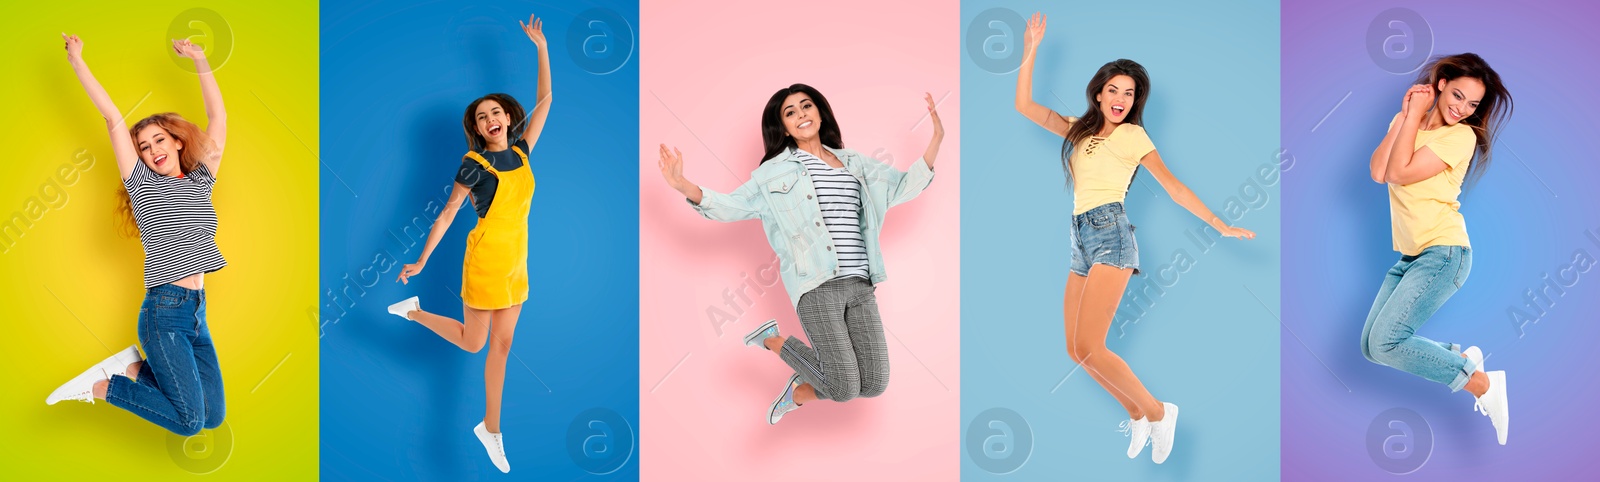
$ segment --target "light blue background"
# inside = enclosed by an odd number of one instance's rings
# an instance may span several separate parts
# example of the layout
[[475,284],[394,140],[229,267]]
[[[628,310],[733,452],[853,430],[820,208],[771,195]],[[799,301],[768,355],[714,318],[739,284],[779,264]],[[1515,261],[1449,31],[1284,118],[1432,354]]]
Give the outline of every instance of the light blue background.
[[[404,286],[394,281],[400,266],[373,266],[379,252],[405,263],[416,260],[423,236],[438,211],[427,204],[443,202],[466,149],[461,119],[467,103],[489,92],[509,92],[528,110],[534,105],[537,82],[536,49],[517,25],[532,13],[540,14],[550,49],[554,101],[547,126],[529,156],[537,184],[530,215],[529,258],[530,299],[524,304],[506,371],[501,422],[513,480],[638,479],[638,387],[637,42],[620,70],[600,76],[577,65],[567,35],[576,15],[595,6],[620,14],[637,39],[639,7],[633,2],[590,2],[541,6],[526,2],[416,2],[411,4],[323,2],[321,13],[321,275],[323,332],[321,358],[321,473],[323,480],[469,480],[502,478],[470,430],[484,416],[484,352],[467,354],[420,325],[387,314],[386,305],[419,294],[423,308],[451,317],[461,317],[460,285],[465,236],[477,223],[470,204],[465,204],[423,273]],[[569,437],[568,424],[594,406],[613,411],[631,426],[632,443],[617,422],[604,440],[629,459],[618,471],[596,477],[575,463],[567,450],[595,432]]]
[[[1126,297],[1106,345],[1125,359],[1157,398],[1181,406],[1175,449],[1165,465],[1152,464],[1148,447],[1137,461],[1125,458],[1127,440],[1115,430],[1127,413],[1095,382],[1073,364],[1066,354],[1062,309],[1070,256],[1071,192],[1065,186],[1059,155],[1061,140],[1013,110],[1016,73],[995,74],[977,67],[962,46],[963,158],[969,160],[963,181],[962,225],[962,473],[964,480],[1277,480],[1279,468],[1279,189],[1269,185],[1265,203],[1256,191],[1240,192],[1262,167],[1277,167],[1279,128],[1279,4],[1257,1],[1234,7],[1207,7],[1188,2],[1157,2],[1153,5],[963,2],[963,41],[977,13],[1001,5],[1026,16],[1041,8],[1051,18],[1034,77],[1034,99],[1066,115],[1077,116],[1085,110],[1084,87],[1099,65],[1118,58],[1134,59],[1147,67],[1153,83],[1143,122],[1171,171],[1220,216],[1229,198],[1258,201],[1236,224],[1259,233],[1254,241],[1224,239],[1205,252],[1185,235],[1204,224],[1170,199],[1147,171],[1141,170],[1125,202],[1137,231],[1143,273],[1130,281],[1130,293],[1154,284],[1164,291],[1141,317],[1131,317]],[[975,415],[997,406],[1020,412],[1032,431],[1033,446],[1027,462],[1010,475],[994,475],[977,465],[965,445],[974,428]],[[1170,266],[1180,250],[1194,260],[1191,269],[1179,273]]]

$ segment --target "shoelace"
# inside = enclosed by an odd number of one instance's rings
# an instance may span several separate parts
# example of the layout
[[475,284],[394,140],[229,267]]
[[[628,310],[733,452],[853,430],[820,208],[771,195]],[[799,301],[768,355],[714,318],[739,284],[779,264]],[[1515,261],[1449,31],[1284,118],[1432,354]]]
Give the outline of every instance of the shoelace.
[[[1132,424],[1133,420],[1129,420],[1125,420],[1119,423],[1118,431],[1126,437],[1132,438]],[[1153,438],[1154,427],[1151,427],[1152,436],[1149,436],[1144,439],[1143,446],[1149,446],[1151,443]]]
[[1483,404],[1480,396],[1479,398],[1475,398],[1474,409],[1484,416],[1489,416],[1489,412],[1487,408]]

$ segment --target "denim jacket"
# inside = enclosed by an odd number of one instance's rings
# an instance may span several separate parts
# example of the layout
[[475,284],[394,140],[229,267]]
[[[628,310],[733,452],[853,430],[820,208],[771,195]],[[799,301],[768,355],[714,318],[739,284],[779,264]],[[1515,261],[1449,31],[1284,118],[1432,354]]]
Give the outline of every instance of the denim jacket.
[[[730,193],[725,194],[702,188],[702,199],[698,205],[690,204],[705,218],[722,222],[729,222],[759,218],[770,245],[779,258],[781,278],[793,304],[797,305],[801,296],[838,275],[839,267],[832,240],[825,226],[811,177],[803,163],[789,150],[764,162],[752,173],[751,179]],[[862,186],[862,224],[872,284],[887,280],[878,239],[887,209],[915,198],[931,183],[934,173],[925,160],[919,159],[905,172],[849,149],[829,149]]]

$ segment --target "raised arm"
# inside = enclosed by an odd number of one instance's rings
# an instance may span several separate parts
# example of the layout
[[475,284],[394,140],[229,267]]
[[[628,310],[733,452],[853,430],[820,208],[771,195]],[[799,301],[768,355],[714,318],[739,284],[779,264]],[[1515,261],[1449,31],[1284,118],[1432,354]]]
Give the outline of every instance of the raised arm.
[[62,33],[69,61],[80,83],[97,109],[104,118],[121,179],[128,179],[139,158],[122,115],[103,88],[94,77],[82,56],[82,40],[77,36]]
[[1024,53],[1019,71],[1014,102],[1015,109],[1030,120],[1059,136],[1065,137],[1069,127],[1077,119],[1065,117],[1043,105],[1034,101],[1032,94],[1032,76],[1038,47],[1041,41],[1046,28],[1046,17],[1036,12],[1033,17],[1029,20],[1025,36]]
[[538,68],[537,103],[529,114],[527,126],[522,136],[531,151],[539,138],[548,116],[552,97],[550,63],[546,39],[542,31],[542,21],[531,14],[527,23],[519,22],[527,36],[537,46]]
[[[1428,109],[1433,104],[1434,94],[1432,86],[1419,84],[1413,87],[1407,94],[1406,106],[1401,118],[1390,130],[1394,138],[1390,140],[1386,138],[1390,145],[1386,163],[1383,167],[1384,176],[1382,182],[1404,185],[1414,183],[1431,177],[1445,170],[1448,166],[1430,148],[1416,149],[1415,144],[1416,137]],[[1376,165],[1373,173],[1377,172]]]
[[421,272],[435,247],[442,238],[448,229],[469,192],[469,188],[458,182],[453,185],[451,193],[445,205],[434,222],[419,258],[415,263],[404,265],[396,280],[408,285],[408,278]]
[[687,180],[682,173],[682,152],[675,148],[669,149],[664,143],[659,146],[660,159],[658,165],[664,178],[670,187],[684,195],[692,204],[699,205],[703,197],[703,192],[699,186]]
[[1175,202],[1205,222],[1224,236],[1246,239],[1251,239],[1255,238],[1255,233],[1246,229],[1229,226],[1218,217],[1185,185],[1175,178],[1165,165],[1157,151],[1152,151],[1141,158],[1141,165],[1147,169]]
[[937,105],[930,93],[925,93],[925,99],[928,105],[928,111],[934,132],[928,146],[925,151],[923,158],[924,162],[932,169],[944,136],[944,130],[942,123],[936,110]]
[[173,48],[179,55],[193,60],[200,82],[201,90],[207,117],[206,133],[213,143],[213,151],[202,162],[213,176],[217,176],[226,140],[226,113],[221,93],[202,48],[185,39],[173,41]]

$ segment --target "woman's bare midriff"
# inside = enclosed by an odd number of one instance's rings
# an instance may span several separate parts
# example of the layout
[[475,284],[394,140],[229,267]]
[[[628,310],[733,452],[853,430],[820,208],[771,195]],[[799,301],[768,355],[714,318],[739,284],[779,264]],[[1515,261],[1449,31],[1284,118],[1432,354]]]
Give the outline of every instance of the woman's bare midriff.
[[203,289],[203,273],[197,273],[172,282],[172,284],[185,288],[193,290],[199,290]]

